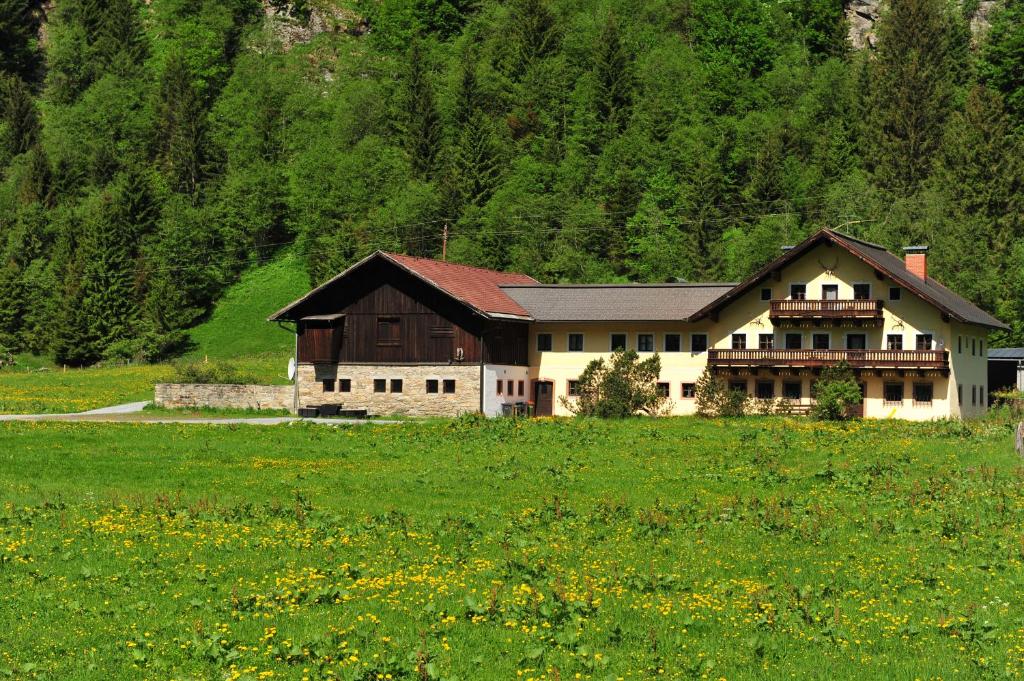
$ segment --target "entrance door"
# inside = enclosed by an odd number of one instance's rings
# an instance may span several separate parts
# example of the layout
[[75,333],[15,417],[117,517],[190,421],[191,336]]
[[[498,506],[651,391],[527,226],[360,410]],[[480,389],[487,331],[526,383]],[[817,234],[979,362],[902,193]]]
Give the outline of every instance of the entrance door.
[[548,381],[536,381],[534,384],[534,401],[535,407],[534,412],[535,416],[551,416],[553,413],[553,383]]

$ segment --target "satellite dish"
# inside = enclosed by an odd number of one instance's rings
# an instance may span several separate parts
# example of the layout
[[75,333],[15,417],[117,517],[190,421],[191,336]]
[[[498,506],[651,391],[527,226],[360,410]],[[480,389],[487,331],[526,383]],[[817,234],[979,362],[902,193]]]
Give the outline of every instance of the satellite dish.
[[296,372],[296,363],[294,357],[289,359],[288,368],[288,376],[289,380],[294,380]]

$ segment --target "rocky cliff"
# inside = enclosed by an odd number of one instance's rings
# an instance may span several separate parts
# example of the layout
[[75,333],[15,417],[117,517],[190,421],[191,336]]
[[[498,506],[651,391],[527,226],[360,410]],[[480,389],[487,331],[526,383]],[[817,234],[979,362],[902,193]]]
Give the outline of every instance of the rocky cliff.
[[[845,11],[849,26],[849,40],[854,49],[862,49],[866,47],[874,47],[876,43],[876,24],[886,4],[886,0],[847,0],[845,4]],[[971,13],[970,20],[970,28],[976,39],[986,31],[990,25],[990,19],[992,12],[999,6],[999,0],[980,0],[971,3],[976,6]]]

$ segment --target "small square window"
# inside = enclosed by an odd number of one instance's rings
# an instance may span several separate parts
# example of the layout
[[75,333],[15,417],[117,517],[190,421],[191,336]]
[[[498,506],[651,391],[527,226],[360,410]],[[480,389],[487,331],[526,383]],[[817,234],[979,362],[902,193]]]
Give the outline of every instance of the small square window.
[[568,394],[571,397],[579,396],[579,380],[568,380],[567,390]]
[[392,393],[403,393],[403,379],[391,379],[390,384]]
[[806,284],[790,284],[790,298],[793,300],[806,300]]
[[552,334],[548,333],[539,333],[537,336],[537,351],[542,352],[552,351]]
[[901,383],[884,383],[883,394],[884,402],[892,404],[902,404],[904,397],[904,385]]
[[448,394],[454,394],[456,391],[456,381],[453,379],[444,379],[442,383],[443,387],[443,393]]
[[774,349],[774,334],[759,334],[759,349],[765,350],[766,349]]
[[657,393],[659,397],[667,398],[670,397],[670,384],[666,382],[657,382],[656,387]]
[[747,338],[746,334],[738,333],[734,333],[731,338],[732,344],[732,349],[736,349],[741,350],[746,349],[746,342]]
[[900,287],[889,287],[889,301],[897,301],[901,300],[901,296],[902,290]]
[[933,337],[932,334],[917,334],[916,339],[916,349],[919,351],[932,350]]
[[834,284],[827,284],[822,286],[822,300],[838,300],[838,285]]
[[375,393],[382,393],[386,392],[387,384],[386,379],[373,379],[373,389]]
[[922,405],[927,405],[932,403],[933,399],[933,383],[915,383],[913,387],[913,399],[915,404]]
[[708,339],[707,334],[699,333],[691,334],[691,352],[700,353],[707,351],[708,345]]
[[335,392],[335,379],[323,379],[322,382],[323,392]]
[[682,397],[690,399],[695,398],[696,394],[695,383],[682,383]]
[[772,298],[772,288],[762,288],[761,290],[760,299],[763,301],[770,301]]
[[868,300],[870,297],[870,284],[857,283],[859,284],[853,284],[853,295],[855,300]]
[[654,352],[654,334],[638,334],[637,339],[637,346],[638,352]]
[[729,383],[729,387],[730,391],[740,392],[746,394],[747,392],[747,385],[746,381],[733,381]]
[[351,379],[345,378],[339,380],[339,391],[343,393],[347,393],[351,392]]
[[506,394],[510,397],[514,395],[514,380],[506,380]]
[[570,333],[568,336],[568,351],[573,352],[582,352],[584,348],[584,335],[581,333]]
[[613,352],[626,349],[627,343],[626,334],[620,333],[613,333],[610,337],[610,350]]
[[399,317],[378,317],[377,322],[378,327],[377,340],[377,345],[382,346],[399,346],[401,343],[400,339],[401,337],[401,321]]
[[525,381],[521,380],[519,381],[518,382],[518,396],[522,397],[523,395],[524,397],[525,385]]
[[802,384],[798,381],[788,381],[783,383],[783,398],[790,400],[799,400],[802,396]]
[[813,350],[826,350],[830,349],[830,335],[827,333],[815,333],[812,337]]
[[887,334],[886,346],[887,350],[903,350],[903,336],[900,334]]
[[756,397],[759,399],[774,399],[774,388],[775,386],[774,381],[757,381],[756,386]]
[[802,334],[798,333],[787,333],[785,336],[785,347],[789,350],[797,350],[802,349]]
[[859,333],[857,334],[848,334],[846,340],[846,349],[851,350],[866,350],[866,335]]
[[681,335],[676,333],[672,333],[670,334],[665,334],[664,339],[664,348],[665,352],[681,352]]
[[426,393],[431,394],[435,394],[439,392],[439,381],[436,379],[426,379]]

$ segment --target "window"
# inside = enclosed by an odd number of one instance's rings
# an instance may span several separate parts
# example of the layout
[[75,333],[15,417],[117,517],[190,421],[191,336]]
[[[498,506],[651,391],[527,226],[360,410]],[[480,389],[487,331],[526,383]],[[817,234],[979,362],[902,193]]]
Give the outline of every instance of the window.
[[584,335],[581,333],[570,333],[568,336],[568,351],[573,352],[582,352],[584,348]]
[[539,333],[537,336],[537,351],[542,352],[551,351],[552,347],[552,334],[548,333]]
[[691,335],[691,352],[698,353],[705,352],[708,347],[708,339],[707,334],[700,333],[700,334],[695,333]]
[[519,381],[518,382],[518,396],[522,397],[523,395],[524,397],[525,385],[525,381],[521,380]]
[[442,383],[443,389],[443,393],[448,394],[454,394],[456,391],[456,383],[455,379],[444,379]]
[[496,394],[498,395],[502,395],[503,391],[503,381],[499,379],[496,383]]
[[962,353],[962,336],[958,336],[957,338],[958,342],[958,348],[957,350],[958,354]]
[[920,351],[925,350],[931,350],[933,339],[932,334],[917,334],[916,339],[916,349]]
[[664,348],[665,352],[681,352],[681,334],[671,333],[673,334],[665,334],[664,339]]
[[870,297],[870,284],[862,283],[855,283],[853,286],[853,295],[855,300],[868,300]]
[[903,350],[903,336],[900,334],[887,334],[886,345],[887,350]]
[[806,284],[790,284],[790,298],[793,300],[806,300]]
[[400,318],[396,317],[378,317],[377,322],[377,346],[396,346],[400,345]]
[[638,352],[654,352],[654,334],[638,334],[637,339],[637,348]]
[[971,397],[971,402],[972,406],[977,406],[977,386],[972,384],[971,389],[972,390]]
[[785,348],[790,350],[802,348],[802,334],[798,333],[787,333],[785,336]]
[[976,339],[972,337],[971,341],[972,349],[972,356],[976,355]]
[[772,298],[772,288],[761,288],[760,299],[763,301],[770,301]]
[[916,405],[931,405],[933,398],[933,383],[915,383],[913,386],[913,400]]
[[747,385],[746,381],[731,381],[729,384],[730,391],[740,392],[745,394],[747,391]]
[[391,385],[391,393],[403,393],[403,379],[391,379],[390,383]]
[[666,382],[658,382],[656,385],[657,393],[659,397],[668,398],[670,395],[670,384]]
[[861,333],[859,334],[848,334],[846,338],[846,349],[851,350],[862,350],[866,349],[866,335]]
[[682,397],[689,399],[695,398],[695,394],[696,392],[694,383],[682,383]]
[[625,350],[627,345],[627,338],[625,333],[613,333],[610,337],[610,350],[613,352],[617,350]]
[[339,380],[339,391],[343,393],[347,393],[351,392],[351,379],[344,378]]
[[426,393],[431,394],[435,394],[439,392],[439,381],[436,379],[426,379]]
[[574,397],[579,396],[579,380],[568,380],[567,390],[569,397]]
[[828,350],[830,347],[830,334],[826,333],[814,333],[812,337],[812,347],[816,350]]
[[904,385],[901,383],[885,383],[883,389],[883,394],[884,402],[889,403],[903,403]]
[[737,349],[741,350],[747,348],[746,342],[747,338],[746,334],[734,333],[731,338],[732,342],[732,349]]
[[373,389],[375,393],[382,393],[386,392],[387,383],[386,379],[373,379]]
[[759,399],[774,399],[774,381],[757,381],[756,386],[756,397]]
[[979,342],[979,353],[981,356],[985,356],[984,343],[984,339],[980,339]]
[[832,284],[822,285],[822,300],[838,300],[838,285]]
[[763,350],[768,349],[774,349],[774,334],[759,334],[759,343],[758,347]]
[[889,301],[897,301],[901,300],[901,287],[889,287]]
[[506,380],[506,393],[509,397],[513,396],[514,386],[514,380]]
[[963,388],[962,384],[957,384],[957,399],[958,405],[963,405]]
[[323,392],[335,392],[335,383],[334,379],[323,379],[322,382]]
[[801,382],[787,381],[783,383],[783,398],[790,400],[799,400],[802,396],[802,386]]

